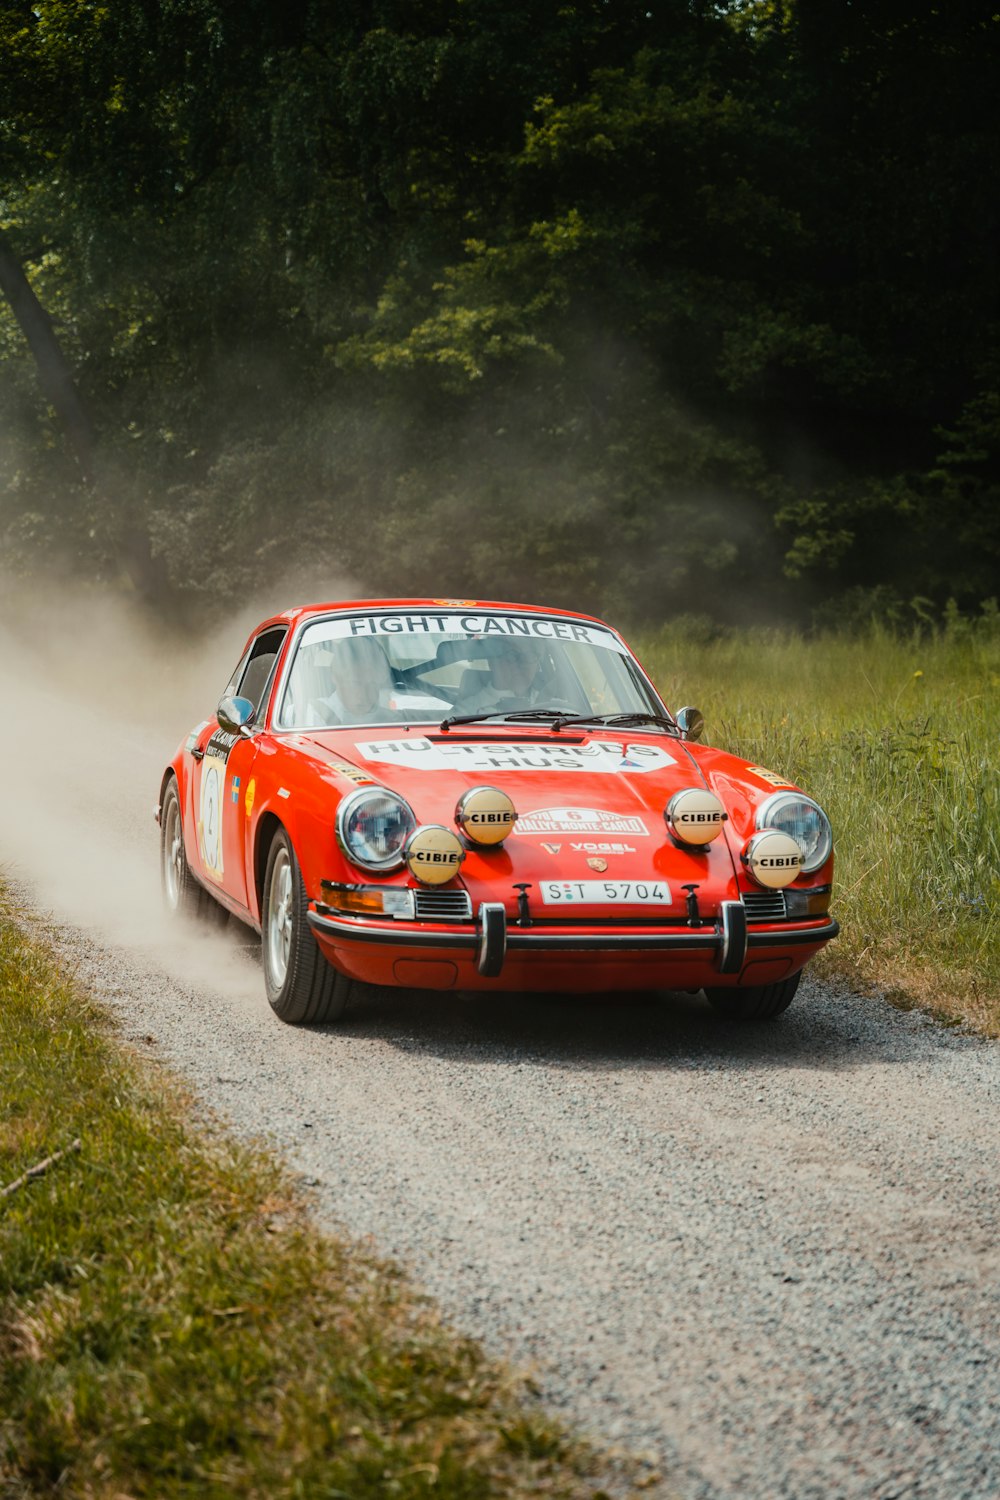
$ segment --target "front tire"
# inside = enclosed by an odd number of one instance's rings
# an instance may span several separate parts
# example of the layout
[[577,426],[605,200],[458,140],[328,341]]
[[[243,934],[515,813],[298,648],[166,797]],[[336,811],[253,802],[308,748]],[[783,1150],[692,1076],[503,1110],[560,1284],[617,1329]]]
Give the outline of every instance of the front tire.
[[705,994],[713,1009],[730,1019],[745,1021],[765,1020],[776,1017],[785,1011],[791,1003],[799,985],[801,975],[800,971],[786,979],[769,985],[749,987],[719,988],[706,989]]
[[265,870],[261,934],[263,965],[267,998],[278,1018],[292,1025],[335,1021],[343,1014],[353,989],[353,983],[326,961],[307,923],[308,900],[295,852],[285,830],[278,830],[271,845]]
[[184,916],[206,921],[217,928],[225,927],[229,914],[195,878],[188,863],[184,845],[183,824],[176,780],[171,777],[164,795],[160,816],[160,859],[161,891],[165,907],[171,916]]

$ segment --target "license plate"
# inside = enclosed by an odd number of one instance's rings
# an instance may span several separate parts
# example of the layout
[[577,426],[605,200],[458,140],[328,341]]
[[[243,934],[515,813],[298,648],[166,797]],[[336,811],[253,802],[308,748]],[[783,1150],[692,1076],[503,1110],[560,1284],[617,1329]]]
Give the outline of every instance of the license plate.
[[550,880],[541,882],[542,901],[546,904],[558,905],[581,904],[634,905],[662,905],[671,903],[671,895],[668,885],[662,881],[559,881]]

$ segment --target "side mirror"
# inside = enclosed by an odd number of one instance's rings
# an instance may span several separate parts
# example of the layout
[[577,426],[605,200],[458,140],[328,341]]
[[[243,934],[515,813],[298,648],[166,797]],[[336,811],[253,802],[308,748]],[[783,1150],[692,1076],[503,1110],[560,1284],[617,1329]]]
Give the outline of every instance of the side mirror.
[[695,742],[700,741],[704,732],[704,718],[702,714],[697,708],[685,707],[676,712],[675,718],[685,740]]
[[243,737],[249,737],[251,724],[255,714],[255,705],[248,698],[227,696],[220,701],[217,711],[217,717],[220,727],[226,732]]

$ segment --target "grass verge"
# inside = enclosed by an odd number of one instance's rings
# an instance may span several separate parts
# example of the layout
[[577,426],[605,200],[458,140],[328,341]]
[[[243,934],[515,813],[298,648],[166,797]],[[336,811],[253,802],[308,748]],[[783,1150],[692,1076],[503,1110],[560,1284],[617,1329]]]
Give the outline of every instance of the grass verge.
[[837,861],[834,909],[843,931],[814,964],[814,971],[837,976],[904,1006],[921,1005],[947,1020],[967,1023],[992,1036],[1000,1035],[1000,622],[996,607],[985,607],[979,620],[951,618],[940,628],[903,637],[875,628],[862,638],[828,636],[810,640],[766,631],[715,637],[709,628],[692,621],[666,630],[639,653],[669,705],[695,704],[706,714],[708,741],[787,775],[824,806],[834,825]]
[[39,1176],[0,1197],[0,1496],[115,1497],[326,1497],[583,1497],[649,1485],[654,1476],[609,1469],[538,1409],[527,1391],[471,1343],[448,1330],[393,1266],[312,1228],[306,1199],[272,1156],[237,1144],[220,1131],[198,1135],[187,1122],[190,1105],[180,1088],[116,1044],[104,1013],[59,977],[49,957],[0,913],[0,1189],[78,1138],[80,1143]]

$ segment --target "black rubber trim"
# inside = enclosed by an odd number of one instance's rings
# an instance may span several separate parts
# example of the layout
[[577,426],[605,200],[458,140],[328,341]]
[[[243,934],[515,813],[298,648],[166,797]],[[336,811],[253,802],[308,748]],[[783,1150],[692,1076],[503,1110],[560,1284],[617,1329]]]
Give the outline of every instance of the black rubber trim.
[[748,944],[749,948],[796,945],[800,946],[813,942],[825,942],[837,936],[840,930],[839,923],[834,919],[830,919],[821,927],[799,927],[793,931],[756,931],[752,929],[748,932]]
[[555,933],[548,931],[511,929],[508,934],[508,949],[537,949],[543,951],[604,951],[608,953],[673,949],[684,950],[712,950],[719,946],[720,936],[713,928],[696,933],[689,929],[666,933]]
[[465,931],[456,931],[454,927],[441,931],[429,931],[425,929],[416,929],[401,921],[392,929],[367,925],[364,918],[347,918],[331,916],[310,911],[307,919],[312,930],[330,937],[376,944],[403,945],[417,947],[444,947],[477,948],[480,934],[471,928]]
[[721,903],[720,912],[722,935],[718,967],[720,973],[727,974],[739,973],[745,962],[748,940],[746,908],[741,901],[729,901]]
[[497,977],[502,971],[507,945],[507,928],[505,907],[500,903],[484,903],[479,906],[480,941],[477,957],[477,966],[479,974],[489,978]]
[[[668,932],[570,932],[536,928],[522,929],[513,926],[506,929],[506,950],[629,952],[634,951],[693,950],[719,950],[723,944],[723,934],[718,928],[686,929]],[[479,949],[482,934],[477,930],[456,931],[454,927],[435,931],[411,927],[401,921],[393,928],[363,925],[364,919],[335,917],[309,910],[307,919],[312,930],[331,938],[375,944],[425,948]],[[799,928],[795,931],[749,932],[747,947],[803,946],[832,939],[839,931],[839,924],[832,920],[821,927]]]

